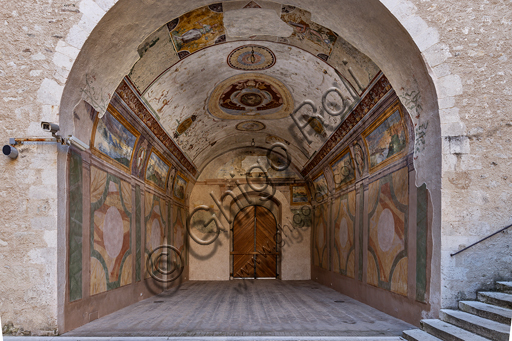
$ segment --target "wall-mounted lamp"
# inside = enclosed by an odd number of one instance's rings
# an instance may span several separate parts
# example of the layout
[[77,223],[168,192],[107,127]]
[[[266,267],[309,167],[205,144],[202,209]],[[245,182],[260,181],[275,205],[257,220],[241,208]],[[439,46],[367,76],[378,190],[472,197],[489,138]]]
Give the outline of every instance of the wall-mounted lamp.
[[254,148],[255,144],[254,137],[251,142],[251,146],[253,146]]

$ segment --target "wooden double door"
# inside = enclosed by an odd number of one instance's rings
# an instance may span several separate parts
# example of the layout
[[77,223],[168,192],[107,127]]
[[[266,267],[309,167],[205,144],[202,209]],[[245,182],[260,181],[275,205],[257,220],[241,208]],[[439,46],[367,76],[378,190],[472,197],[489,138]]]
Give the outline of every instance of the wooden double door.
[[277,278],[278,250],[276,241],[279,241],[277,234],[278,232],[276,219],[270,210],[262,206],[247,206],[236,215],[233,225],[233,250],[231,253],[233,257],[233,278]]

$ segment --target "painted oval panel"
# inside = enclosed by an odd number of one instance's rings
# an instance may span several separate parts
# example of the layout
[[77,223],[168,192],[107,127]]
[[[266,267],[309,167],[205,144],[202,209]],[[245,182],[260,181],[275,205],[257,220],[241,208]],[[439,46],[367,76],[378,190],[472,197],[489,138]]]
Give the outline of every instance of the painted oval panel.
[[124,233],[123,228],[123,220],[121,215],[119,211],[116,207],[110,207],[107,211],[105,216],[103,232],[104,245],[108,255],[114,260],[119,254],[122,248],[123,242]]

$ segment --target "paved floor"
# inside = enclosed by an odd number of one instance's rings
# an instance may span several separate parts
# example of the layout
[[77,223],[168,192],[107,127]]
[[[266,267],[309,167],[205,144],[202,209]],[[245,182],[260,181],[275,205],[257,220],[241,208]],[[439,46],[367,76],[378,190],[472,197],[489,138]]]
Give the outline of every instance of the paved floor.
[[126,337],[182,337],[271,336],[285,337],[294,336],[332,336],[355,337],[400,336],[404,330],[413,329],[413,326],[390,316],[312,281],[244,280],[212,282],[191,281],[182,285],[179,290],[165,293],[137,303],[65,334],[63,336]]

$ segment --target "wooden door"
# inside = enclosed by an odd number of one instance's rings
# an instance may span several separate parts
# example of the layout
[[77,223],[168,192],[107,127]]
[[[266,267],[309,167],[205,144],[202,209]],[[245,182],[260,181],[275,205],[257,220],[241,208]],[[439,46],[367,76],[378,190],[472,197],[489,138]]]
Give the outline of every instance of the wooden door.
[[261,206],[248,206],[241,210],[235,218],[233,228],[233,277],[240,278],[257,278],[266,277],[277,278],[277,261],[278,253],[275,236],[277,232],[277,226],[275,218],[269,210]]

